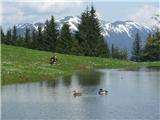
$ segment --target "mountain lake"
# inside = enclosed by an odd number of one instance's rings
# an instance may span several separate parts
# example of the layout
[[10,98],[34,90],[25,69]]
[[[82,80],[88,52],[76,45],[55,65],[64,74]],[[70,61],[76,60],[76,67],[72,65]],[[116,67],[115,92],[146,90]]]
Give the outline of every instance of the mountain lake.
[[[61,77],[55,80],[46,80],[37,82],[20,84],[7,85],[1,86],[2,105],[2,119],[5,120],[147,120],[156,120],[160,119],[160,68],[153,67],[149,68],[143,68],[135,70],[115,69],[95,69],[89,70],[74,74],[71,76]],[[101,88],[108,90],[108,95],[99,95],[98,92]],[[74,97],[72,92],[75,90],[82,92],[82,96],[78,96]]]

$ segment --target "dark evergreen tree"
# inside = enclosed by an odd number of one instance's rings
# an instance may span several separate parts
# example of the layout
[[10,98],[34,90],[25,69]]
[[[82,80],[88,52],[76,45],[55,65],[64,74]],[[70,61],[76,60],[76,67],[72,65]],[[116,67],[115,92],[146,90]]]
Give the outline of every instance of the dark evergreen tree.
[[106,57],[110,57],[110,51],[107,43],[108,42],[104,43],[104,39],[102,35],[101,41],[98,42],[96,46],[96,50],[97,56],[95,53],[95,56]]
[[128,58],[128,54],[127,49],[119,49],[119,48],[114,46],[114,44],[112,44],[111,51],[111,57],[113,58],[127,60]]
[[5,35],[3,31],[2,27],[0,27],[1,37],[1,43],[6,43]]
[[114,54],[115,58],[120,59],[120,50],[116,45],[114,52]]
[[[102,41],[104,46],[102,47],[101,48],[106,52],[104,53],[106,57],[110,57],[111,55],[110,49],[109,48],[107,40],[104,44],[105,39],[104,41],[103,39],[103,41]],[[104,39],[104,37],[102,38]]]
[[89,36],[89,40],[88,40],[90,47],[91,54],[89,55],[94,56],[109,57],[109,53],[110,54],[107,42],[106,41],[106,45],[105,45],[103,36],[101,34],[101,30],[99,20],[97,16],[96,17],[96,12],[93,6],[91,6],[90,14],[89,19],[90,17],[89,21],[90,19],[90,25],[89,23],[90,28],[89,30],[90,34],[87,36]]
[[[45,26],[43,33],[44,45],[45,50],[49,51],[50,49],[51,51],[51,37],[49,35],[51,31],[50,30],[49,25],[49,21],[47,20],[46,19]],[[53,43],[52,42],[52,44],[53,44]]]
[[90,50],[88,41],[87,38],[88,40],[89,26],[89,13],[88,6],[86,10],[86,11],[82,13],[81,17],[81,21],[79,25],[78,26],[78,31],[76,33],[76,39],[77,39],[80,46],[80,49],[79,54],[82,55],[88,55],[89,50]]
[[143,60],[146,61],[159,61],[160,59],[160,32],[157,31],[155,35],[152,37],[150,34],[149,36],[146,41],[146,42],[143,53]]
[[24,38],[20,36],[18,36],[16,41],[16,45],[19,46],[24,46]]
[[81,51],[79,52],[83,55],[92,56],[97,56],[104,57],[109,56],[109,51],[108,47],[107,49],[105,48],[109,46],[107,45],[105,46],[104,40],[102,35],[101,34],[101,30],[98,18],[96,15],[96,12],[93,6],[91,6],[91,10],[89,12],[88,6],[86,10],[86,11],[82,13],[81,18],[81,22],[78,26],[78,32],[76,34],[76,38],[79,42]]
[[123,60],[127,60],[128,58],[128,53],[127,49],[123,49],[122,52],[122,58]]
[[58,35],[57,25],[56,24],[53,16],[51,16],[51,19],[48,24],[47,31],[48,36],[47,37],[47,43],[49,46],[49,50],[51,51],[55,51],[55,48]]
[[34,30],[33,29],[31,36],[32,41],[31,44],[31,48],[34,49],[38,49],[38,44],[36,31]]
[[71,50],[71,54],[78,55],[82,55],[79,53],[80,49],[80,48],[78,40],[73,37],[72,47]]
[[61,53],[70,54],[71,52],[73,40],[71,32],[69,28],[69,24],[68,23],[64,23],[60,32],[59,38],[58,39],[56,43],[56,51]]
[[12,36],[12,44],[15,45],[16,45],[17,36],[17,32],[15,24],[13,27]]
[[24,43],[25,41],[24,45],[25,43],[24,47],[29,48],[31,48],[31,42],[30,29],[26,28],[25,35],[25,39]]
[[10,45],[14,44],[12,42],[12,33],[10,28],[9,30],[7,30],[6,38],[6,42],[5,43],[9,45]]
[[111,57],[114,58],[115,58],[115,51],[114,44],[112,44],[111,49]]
[[135,40],[133,44],[133,47],[131,60],[138,62],[141,61],[142,57],[142,51],[141,40],[138,32],[136,35],[136,36]]
[[37,39],[37,43],[39,44],[36,44],[36,48],[40,50],[44,50],[44,44],[42,32],[42,28],[40,24],[38,27]]

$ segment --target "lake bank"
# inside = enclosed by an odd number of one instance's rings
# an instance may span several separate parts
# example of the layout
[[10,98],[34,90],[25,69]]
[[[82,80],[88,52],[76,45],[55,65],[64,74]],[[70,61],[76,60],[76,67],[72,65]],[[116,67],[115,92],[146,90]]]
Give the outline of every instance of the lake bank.
[[1,71],[2,69],[1,76],[1,84],[3,85],[16,83],[33,82],[33,81],[46,80],[54,79],[60,76],[64,76],[73,74],[74,73],[85,69],[89,69],[98,67],[109,68],[125,68],[130,69],[142,67],[153,66],[160,66],[160,62],[145,62],[139,63],[114,59],[108,58],[89,57],[83,56],[66,55],[62,54],[56,53],[53,54],[57,56],[58,58],[58,63],[53,65],[49,65],[49,58],[54,55],[52,54],[54,53],[35,50],[12,46],[6,45],[1,45]]

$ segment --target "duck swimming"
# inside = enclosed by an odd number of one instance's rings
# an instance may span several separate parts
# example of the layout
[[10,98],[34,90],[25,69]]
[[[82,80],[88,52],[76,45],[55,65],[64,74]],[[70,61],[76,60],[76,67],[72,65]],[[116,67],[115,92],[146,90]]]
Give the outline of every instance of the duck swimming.
[[103,89],[99,89],[99,90],[98,94],[101,95],[107,95],[108,91]]
[[83,94],[79,92],[76,92],[74,89],[73,94],[73,96],[77,97],[75,96],[81,96]]

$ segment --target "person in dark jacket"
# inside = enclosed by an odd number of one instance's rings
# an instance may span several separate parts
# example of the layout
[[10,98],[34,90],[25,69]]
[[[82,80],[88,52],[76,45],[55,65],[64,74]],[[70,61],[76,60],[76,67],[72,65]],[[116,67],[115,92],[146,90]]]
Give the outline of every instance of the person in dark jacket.
[[50,64],[56,64],[58,60],[57,57],[58,56],[54,56],[50,58]]

